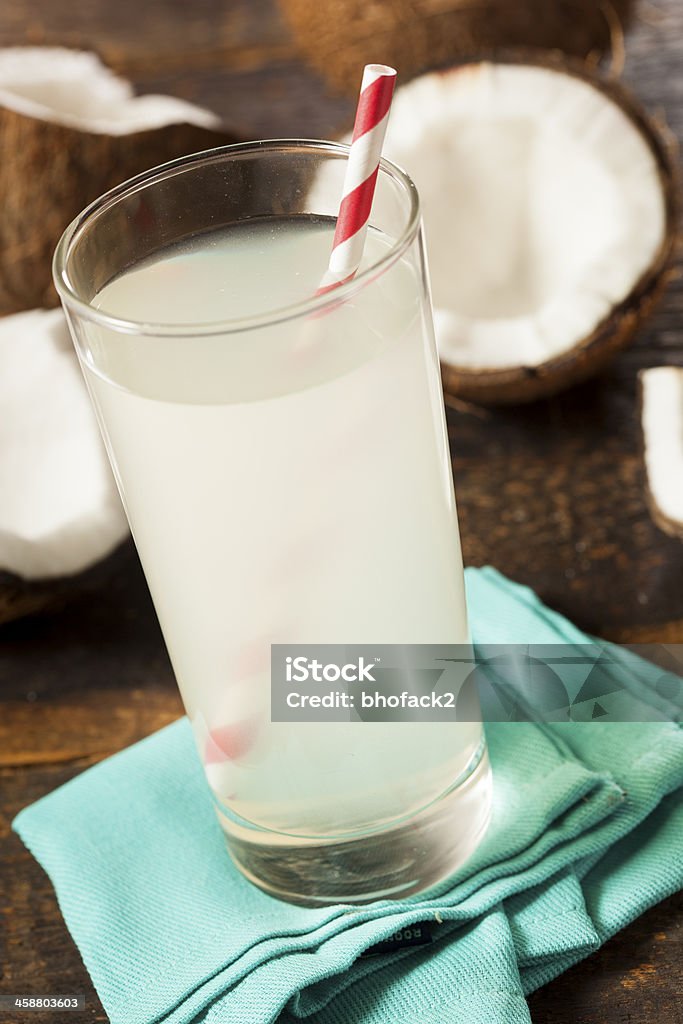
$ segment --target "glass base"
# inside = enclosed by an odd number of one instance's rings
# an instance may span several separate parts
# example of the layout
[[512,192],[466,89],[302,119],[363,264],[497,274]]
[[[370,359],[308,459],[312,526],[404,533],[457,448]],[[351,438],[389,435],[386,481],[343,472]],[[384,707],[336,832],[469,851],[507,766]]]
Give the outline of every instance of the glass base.
[[261,830],[228,816],[224,809],[217,807],[218,817],[226,837],[229,852],[236,866],[249,881],[276,898],[306,906],[322,906],[334,903],[363,903],[381,899],[398,899],[421,891],[448,877],[468,859],[482,840],[490,820],[491,806],[491,773],[486,749],[483,743],[465,772],[452,787],[414,816],[386,829],[350,839],[301,837]]

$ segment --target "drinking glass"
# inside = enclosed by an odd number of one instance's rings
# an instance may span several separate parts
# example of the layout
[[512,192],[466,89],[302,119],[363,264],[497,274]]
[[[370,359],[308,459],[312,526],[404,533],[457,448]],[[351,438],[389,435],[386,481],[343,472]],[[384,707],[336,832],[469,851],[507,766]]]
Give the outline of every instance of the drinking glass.
[[349,149],[344,145],[300,140],[237,145],[189,156],[142,174],[95,201],[68,227],[55,253],[54,275],[230,853],[243,875],[276,897],[312,905],[400,897],[423,889],[454,871],[477,848],[490,814],[490,774],[481,722],[273,722],[270,717],[270,644],[459,644],[468,642],[462,563],[418,197],[410,177],[385,159],[381,163],[363,264],[353,279],[323,296],[315,294],[328,254]]

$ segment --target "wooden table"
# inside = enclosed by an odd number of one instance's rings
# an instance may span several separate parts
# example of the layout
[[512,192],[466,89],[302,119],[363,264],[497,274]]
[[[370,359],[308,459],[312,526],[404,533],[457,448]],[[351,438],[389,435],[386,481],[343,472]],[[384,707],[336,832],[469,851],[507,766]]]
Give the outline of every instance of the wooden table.
[[[533,585],[543,599],[589,630],[620,641],[683,641],[683,544],[666,537],[651,523],[643,499],[643,474],[636,406],[636,372],[644,366],[683,362],[683,285],[678,280],[636,342],[604,377],[549,402],[495,413],[455,405],[448,413],[466,563],[492,563],[514,579]],[[134,552],[126,549],[108,589],[56,613],[18,622],[0,631],[0,927],[0,992],[86,992],[89,1006],[78,1020],[103,1022],[106,1018],[61,918],[48,879],[8,829],[14,813],[86,767],[179,716],[181,708],[150,600]],[[171,0],[69,0],[5,0],[0,10],[0,46],[25,42],[78,45],[96,49],[113,67],[132,78],[141,91],[164,90],[212,107],[247,136],[331,136],[349,123],[349,102],[325,95],[319,80],[305,69],[270,0],[197,0],[187,5]],[[682,1021],[683,959],[682,898],[678,896],[658,906],[584,962],[531,998],[533,1018],[539,1024],[671,1024]],[[674,132],[683,136],[683,5],[677,0],[642,1],[642,19],[629,36],[626,77],[651,109],[663,109]],[[34,1013],[33,1024],[58,1021],[58,1016]]]

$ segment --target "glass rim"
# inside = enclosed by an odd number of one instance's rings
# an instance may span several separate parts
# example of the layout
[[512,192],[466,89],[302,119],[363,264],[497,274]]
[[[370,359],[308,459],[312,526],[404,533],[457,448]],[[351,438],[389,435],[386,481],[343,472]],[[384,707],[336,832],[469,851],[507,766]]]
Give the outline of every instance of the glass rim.
[[400,166],[385,158],[380,159],[380,172],[397,182],[409,200],[408,218],[403,230],[383,255],[350,280],[321,295],[315,295],[286,306],[280,306],[266,312],[217,320],[178,324],[163,322],[139,321],[118,316],[96,308],[78,292],[68,275],[68,260],[81,235],[96,217],[122,200],[152,183],[175,175],[194,165],[199,165],[235,155],[252,153],[285,152],[291,149],[348,156],[350,145],[322,140],[292,139],[274,139],[227,145],[180,157],[149,169],[119,184],[90,203],[65,229],[55,249],[52,264],[53,281],[60,298],[69,311],[74,311],[81,317],[121,333],[163,337],[193,337],[233,333],[272,325],[311,314],[321,313],[345,301],[383,273],[401,257],[417,235],[420,224],[420,205],[417,189],[409,175]]

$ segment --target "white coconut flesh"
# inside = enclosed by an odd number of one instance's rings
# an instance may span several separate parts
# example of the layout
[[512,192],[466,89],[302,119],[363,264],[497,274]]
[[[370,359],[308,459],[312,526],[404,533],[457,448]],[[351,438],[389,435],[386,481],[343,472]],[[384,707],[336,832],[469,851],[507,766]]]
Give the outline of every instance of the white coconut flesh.
[[666,520],[683,530],[683,368],[673,367],[659,367],[643,371],[640,375],[642,394],[642,422],[645,464],[650,494],[657,509]]
[[28,579],[73,575],[106,557],[127,535],[128,527],[62,311],[33,310],[0,319],[0,569]]
[[568,351],[588,337],[633,288],[655,260],[666,234],[665,200],[655,158],[643,134],[617,104],[596,87],[572,75],[535,66],[483,63],[420,77],[397,91],[389,122],[384,154],[408,170],[420,192],[427,240],[439,349],[443,361],[471,370],[537,366]]
[[120,135],[182,123],[214,129],[220,121],[214,114],[185,101],[168,96],[156,95],[135,96],[131,84],[113,73],[93,53],[50,47],[13,47],[0,50],[0,105],[26,116],[97,134]]

